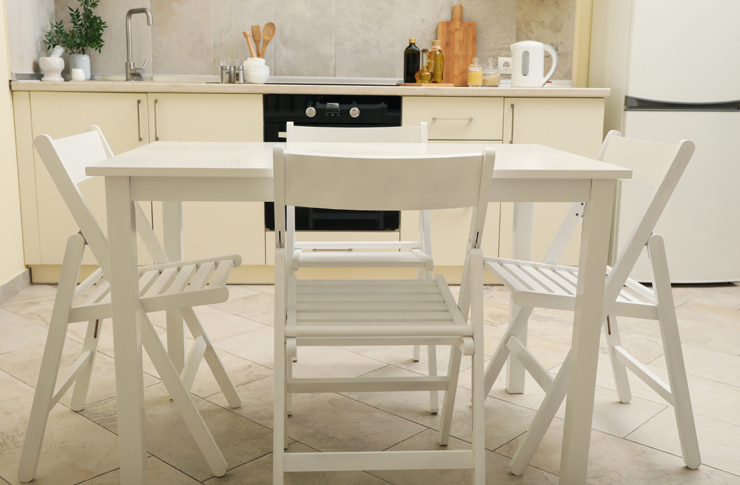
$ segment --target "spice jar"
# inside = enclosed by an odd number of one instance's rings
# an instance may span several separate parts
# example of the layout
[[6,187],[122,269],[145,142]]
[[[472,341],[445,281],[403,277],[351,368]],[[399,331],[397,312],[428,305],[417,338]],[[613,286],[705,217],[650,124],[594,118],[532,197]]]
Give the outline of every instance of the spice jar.
[[500,80],[500,74],[498,70],[494,66],[494,62],[492,58],[488,58],[486,67],[483,68],[482,73],[482,85],[485,87],[495,87],[499,86]]
[[468,87],[480,87],[482,83],[483,74],[482,73],[482,67],[478,63],[478,58],[473,58],[473,63],[469,66],[468,73]]

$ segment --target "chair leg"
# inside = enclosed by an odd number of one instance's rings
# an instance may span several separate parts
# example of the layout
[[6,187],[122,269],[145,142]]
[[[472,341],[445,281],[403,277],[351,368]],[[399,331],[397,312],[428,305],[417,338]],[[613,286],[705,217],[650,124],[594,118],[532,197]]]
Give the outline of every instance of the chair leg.
[[529,426],[525,435],[524,439],[516,451],[511,461],[511,472],[515,475],[519,475],[523,474],[529,464],[565,397],[567,390],[567,384],[569,372],[570,354],[568,354],[553,382],[552,386],[547,393],[536,414]]
[[533,307],[519,307],[510,322],[506,332],[502,338],[488,365],[485,374],[484,395],[488,395],[500,373],[509,356],[510,352],[507,346],[507,342],[512,335],[520,335],[523,326],[526,334],[526,323],[533,310]]
[[664,244],[662,237],[655,235],[648,242],[648,250],[653,269],[654,279],[653,283],[658,307],[659,322],[674,410],[684,462],[688,468],[696,469],[700,466],[701,460],[685,367],[675,310],[675,304],[672,293]]
[[85,339],[83,346],[83,354],[88,353],[89,357],[86,361],[79,375],[76,380],[71,401],[71,409],[77,412],[81,411],[85,405],[90,383],[91,375],[99,340],[102,324],[102,320],[96,320],[88,323]]
[[462,353],[461,345],[454,345],[451,347],[448,368],[448,387],[444,395],[440,425],[439,444],[445,446],[448,444],[455,399],[461,363]]
[[[525,379],[526,372],[523,366],[518,362],[509,358],[506,379],[506,389],[509,394],[520,394],[524,393]],[[526,347],[527,343],[527,334],[528,320],[519,323],[516,328],[512,328],[511,333],[514,336]],[[511,316],[520,312],[520,308],[512,303],[511,306]]]
[[231,408],[237,408],[241,405],[241,401],[233,383],[230,378],[223,365],[211,342],[208,338],[196,314],[192,308],[188,307],[180,310],[191,334],[195,338],[203,338],[206,343],[206,349],[204,355],[205,360]]
[[141,312],[141,334],[142,342],[155,367],[180,413],[213,474],[218,477],[224,476],[227,470],[226,462],[190,395],[183,385],[179,375],[168,355],[163,345],[146,314]]
[[38,378],[19,466],[18,478],[22,482],[30,482],[35,475],[49,413],[55,402],[55,388],[69,322],[67,317],[71,308],[85,245],[84,239],[79,233],[69,237],[65,253],[56,296]]
[[[437,353],[435,344],[427,346],[428,358],[428,375],[431,377],[437,377]],[[430,391],[430,411],[432,415],[438,414],[439,409],[438,396],[438,392],[433,390],[434,391]]]
[[606,319],[606,338],[611,365],[615,381],[616,388],[619,401],[626,404],[630,402],[632,398],[630,386],[627,373],[627,369],[616,353],[615,348],[621,347],[621,340],[618,328],[616,317],[609,315]]

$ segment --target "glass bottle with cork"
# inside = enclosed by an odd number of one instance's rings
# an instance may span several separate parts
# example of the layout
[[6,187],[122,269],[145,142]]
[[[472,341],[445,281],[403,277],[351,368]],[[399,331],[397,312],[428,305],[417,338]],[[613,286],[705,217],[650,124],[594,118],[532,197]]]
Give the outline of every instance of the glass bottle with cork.
[[432,46],[429,53],[430,62],[434,64],[431,68],[432,72],[432,83],[443,83],[444,65],[444,54],[442,51],[439,40],[432,40]]
[[404,75],[403,79],[404,83],[412,83],[416,82],[416,73],[420,70],[421,51],[415,44],[416,39],[412,37],[413,38],[409,38],[409,45],[404,51]]
[[422,49],[422,62],[420,70],[415,74],[415,81],[418,83],[430,83],[432,79],[433,59],[429,55],[429,49]]

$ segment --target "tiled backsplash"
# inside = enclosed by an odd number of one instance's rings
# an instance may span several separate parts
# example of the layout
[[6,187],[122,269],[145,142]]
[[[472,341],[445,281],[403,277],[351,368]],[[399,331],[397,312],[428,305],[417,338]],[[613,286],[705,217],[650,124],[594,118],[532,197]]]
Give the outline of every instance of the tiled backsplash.
[[[575,6],[576,0],[195,0],[118,0],[101,2],[96,12],[108,23],[102,53],[91,52],[93,74],[123,74],[126,57],[125,14],[129,8],[150,7],[155,25],[148,27],[142,15],[132,17],[134,60],[138,66],[146,59],[150,60],[148,72],[156,74],[217,74],[221,59],[244,59],[250,55],[242,32],[254,24],[276,23],[276,34],[265,55],[272,74],[284,76],[402,77],[402,53],[410,37],[415,37],[420,48],[429,47],[437,34],[437,22],[451,20],[452,5],[463,5],[464,21],[477,21],[477,54],[483,63],[489,57],[510,56],[509,44],[521,40],[537,40],[553,45],[559,55],[559,66],[553,79],[571,79]],[[37,69],[35,60],[46,52],[40,42],[52,16],[68,19],[67,6],[77,7],[79,0],[6,0],[11,66],[13,72],[29,72]]]

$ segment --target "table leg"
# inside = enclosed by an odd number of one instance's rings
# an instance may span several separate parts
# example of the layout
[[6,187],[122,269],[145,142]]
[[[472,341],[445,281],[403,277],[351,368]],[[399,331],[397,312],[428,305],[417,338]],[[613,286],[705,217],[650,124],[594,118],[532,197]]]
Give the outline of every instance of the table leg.
[[579,274],[574,319],[569,380],[567,384],[567,395],[559,483],[582,484],[586,482],[600,335],[605,282],[605,272],[608,254],[613,204],[616,182],[612,180],[593,180],[591,187],[591,195],[584,212],[579,263]]
[[[515,202],[513,214],[513,258],[520,260],[530,260],[532,251],[533,225],[533,210],[534,204],[526,202]],[[513,394],[519,394],[524,392],[525,376],[526,372],[523,365],[519,361],[509,358],[508,361],[508,369],[506,377],[506,388],[508,393]],[[525,347],[527,340],[527,323],[524,323],[521,329],[514,335]],[[512,304],[509,310],[510,314],[509,322],[513,322],[512,318],[518,311],[519,307]]]
[[[162,202],[163,212],[163,244],[165,253],[170,261],[179,261],[183,259],[182,229],[182,211],[181,202]],[[179,311],[170,310],[166,312],[167,346],[169,356],[176,370],[181,373],[185,362],[184,321]]]
[[111,293],[118,419],[120,474],[121,484],[146,484],[146,454],[141,333],[140,315],[137,311],[138,289],[137,254],[134,207],[130,199],[130,179],[126,177],[105,177],[109,243],[109,275]]

